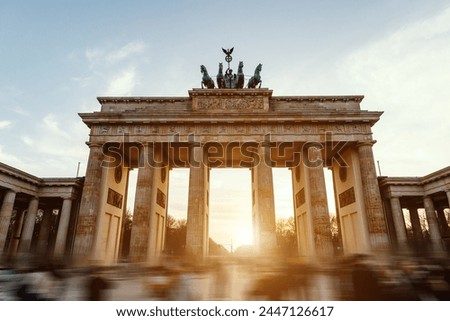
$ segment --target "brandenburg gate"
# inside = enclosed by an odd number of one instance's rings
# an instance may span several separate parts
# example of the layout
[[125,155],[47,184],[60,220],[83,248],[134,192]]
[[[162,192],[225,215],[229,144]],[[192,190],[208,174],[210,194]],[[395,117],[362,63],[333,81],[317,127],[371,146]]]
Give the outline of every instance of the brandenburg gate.
[[364,96],[272,96],[272,90],[266,88],[212,87],[190,89],[188,97],[100,97],[101,111],[79,114],[83,121],[90,129],[88,145],[90,150],[73,248],[73,258],[79,262],[113,263],[117,259],[122,222],[126,209],[129,172],[131,168],[138,169],[136,192],[130,246],[130,261],[150,264],[157,261],[163,252],[168,205],[169,175],[172,168],[190,168],[187,219],[186,253],[191,257],[202,258],[208,255],[208,241],[210,169],[229,167],[251,169],[252,212],[255,251],[263,255],[270,255],[276,250],[274,197],[272,168],[282,167],[291,169],[295,219],[299,256],[321,258],[331,256],[333,250],[324,174],[325,167],[332,171],[336,208],[345,253],[368,253],[389,248],[389,239],[377,179],[372,149],[374,142],[371,129],[383,112],[362,110],[359,106]]

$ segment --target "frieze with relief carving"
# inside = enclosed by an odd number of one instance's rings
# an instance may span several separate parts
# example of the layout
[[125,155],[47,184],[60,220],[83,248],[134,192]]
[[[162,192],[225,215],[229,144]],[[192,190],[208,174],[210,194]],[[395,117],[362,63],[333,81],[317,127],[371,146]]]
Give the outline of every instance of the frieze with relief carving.
[[[288,122],[284,124],[252,124],[236,122],[230,123],[220,123],[219,119],[215,123],[193,124],[189,123],[183,124],[160,124],[156,123],[152,124],[121,125],[99,126],[94,127],[93,134],[100,136],[122,136],[127,135],[134,136],[173,135],[177,134],[184,135],[194,135],[217,134],[225,135],[230,134],[241,134],[258,135],[270,133],[273,135],[315,135],[329,133],[339,135],[371,135],[370,125],[362,124],[341,125],[322,123],[315,124],[305,123],[296,123]],[[230,108],[241,108],[232,104]],[[213,107],[204,107],[208,109]],[[248,106],[243,108],[251,108]]]
[[206,97],[196,97],[195,101],[193,105],[193,110],[216,111],[237,111],[264,110],[264,97],[247,97],[243,98],[239,97],[228,98]]

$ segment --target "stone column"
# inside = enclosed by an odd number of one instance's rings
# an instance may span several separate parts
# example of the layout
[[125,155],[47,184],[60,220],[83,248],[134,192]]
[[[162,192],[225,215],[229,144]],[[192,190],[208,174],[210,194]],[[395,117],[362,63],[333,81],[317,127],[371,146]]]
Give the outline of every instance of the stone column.
[[36,250],[39,256],[40,255],[47,255],[49,250],[48,246],[49,244],[49,238],[51,219],[53,214],[51,208],[46,208],[44,211],[41,223],[40,222],[40,227],[38,237]]
[[14,225],[10,241],[9,240],[9,245],[7,245],[8,249],[6,250],[5,248],[5,252],[8,252],[9,255],[13,255],[17,253],[19,243],[24,220],[25,212],[26,211],[21,210],[16,213]]
[[359,165],[361,174],[361,178],[364,202],[371,248],[375,250],[379,249],[382,250],[389,248],[389,241],[386,224],[381,201],[381,197],[377,180],[376,171],[372,148],[374,141],[364,141],[357,144],[358,151]]
[[406,230],[403,213],[402,210],[399,198],[397,197],[391,197],[390,202],[392,213],[393,220],[396,233],[397,243],[400,250],[403,250],[407,248],[407,237]]
[[424,196],[424,205],[427,219],[431,243],[432,241],[433,251],[439,255],[443,250],[443,246],[436,215],[434,205],[432,200],[430,196]]
[[159,264],[164,248],[163,249],[166,225],[166,220],[168,205],[168,174],[168,159],[167,155],[168,151],[168,144],[155,144],[152,149],[153,157],[156,161],[156,166],[154,169],[153,197],[152,207],[153,209],[150,218],[150,230],[149,249],[148,253],[151,264]]
[[[119,244],[118,259],[121,260],[127,258],[128,258],[129,249],[129,245],[128,248],[128,252],[125,253],[124,248],[124,244],[125,230],[127,222],[127,214],[128,210],[127,206],[123,206],[122,218],[121,223],[121,228]],[[123,204],[128,204],[128,199],[129,183],[130,171],[133,170],[129,167],[127,168],[126,179],[126,185]]]
[[54,251],[54,256],[59,257],[64,257],[66,245],[68,231],[70,219],[71,210],[72,206],[72,198],[64,198],[60,215],[59,222],[56,239]]
[[21,239],[19,245],[19,252],[28,252],[30,251],[33,234],[34,228],[35,226],[37,213],[39,204],[39,200],[37,197],[33,197],[29,203],[24,225],[22,232]]
[[0,211],[0,254],[6,253],[4,250],[7,236],[9,228],[15,200],[16,192],[12,190],[8,190],[5,194]]
[[255,246],[261,254],[273,254],[273,252],[276,248],[276,238],[275,229],[276,231],[274,197],[272,168],[267,164],[269,157],[264,157],[264,152],[269,153],[269,147],[260,147],[258,152],[260,156],[260,162],[252,168],[252,180],[253,210],[253,217]]
[[450,208],[450,190],[447,190],[446,193],[447,198],[448,202],[448,208]]
[[102,145],[89,143],[90,151],[83,189],[74,242],[73,251],[74,260],[78,263],[85,263],[89,260],[93,250],[93,246],[97,228],[96,223],[100,207],[100,199],[102,180],[102,161],[104,157],[102,149]]
[[442,236],[446,236],[448,234],[449,230],[448,224],[447,220],[445,216],[444,208],[441,207],[441,208],[436,209],[437,215],[437,217],[441,233]]
[[144,166],[139,168],[136,189],[133,217],[133,222],[130,239],[130,248],[129,257],[131,262],[142,263],[147,262],[149,249],[150,235],[150,222],[153,211],[153,207],[156,200],[153,196],[154,194],[154,182],[155,168],[150,166],[150,164],[145,159],[146,155],[148,155],[148,145],[144,145],[140,151],[140,156],[143,161],[139,163]]
[[423,234],[418,213],[418,211],[417,207],[409,207],[408,209],[410,214],[410,218],[413,232],[414,238],[415,241],[420,242],[423,240]]
[[321,258],[330,257],[333,253],[333,248],[329,214],[323,164],[321,150],[317,148],[310,148],[308,151],[308,156],[310,159],[317,160],[312,164],[316,165],[308,167],[309,185],[307,187],[309,191],[311,206],[311,213],[315,251],[316,257]]
[[186,254],[191,257],[196,258],[202,258],[208,255],[209,247],[208,225],[209,215],[209,167],[205,164],[203,152],[202,148],[199,146],[191,146],[190,151],[190,169],[189,184],[188,207],[187,220],[186,243]]

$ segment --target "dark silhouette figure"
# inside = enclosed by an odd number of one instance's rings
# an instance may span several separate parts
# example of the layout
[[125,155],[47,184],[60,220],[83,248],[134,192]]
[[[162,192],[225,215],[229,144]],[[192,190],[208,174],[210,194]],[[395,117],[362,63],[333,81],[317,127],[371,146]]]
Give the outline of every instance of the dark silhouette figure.
[[87,285],[87,289],[88,293],[87,300],[92,301],[98,301],[105,300],[105,291],[110,288],[110,284],[99,272],[95,272],[97,273],[94,273],[89,277]]
[[378,282],[378,278],[375,271],[367,264],[361,263],[357,263],[354,268],[352,272],[352,277],[354,293],[354,300],[359,301],[372,301],[381,299],[381,295],[379,286]]
[[40,301],[41,299],[38,295],[37,293],[32,292],[29,285],[25,283],[24,283],[20,285],[20,286],[17,290],[16,294],[19,300],[22,301]]

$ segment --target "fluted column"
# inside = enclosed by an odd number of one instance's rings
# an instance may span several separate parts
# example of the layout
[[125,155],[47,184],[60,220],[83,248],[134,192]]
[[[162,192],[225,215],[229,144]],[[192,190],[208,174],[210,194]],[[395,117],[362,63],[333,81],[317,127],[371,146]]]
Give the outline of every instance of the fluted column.
[[409,210],[411,223],[414,237],[415,241],[421,242],[423,239],[423,234],[418,213],[418,211],[417,207],[409,207],[408,210]]
[[397,241],[399,249],[405,249],[407,246],[407,237],[405,223],[403,214],[399,198],[397,197],[391,197],[390,200],[391,207],[394,225],[395,227]]
[[203,149],[199,146],[191,146],[190,153],[190,166],[188,204],[187,223],[186,238],[186,255],[197,258],[202,258],[208,255],[209,247],[208,222],[209,224],[209,169],[204,160]]
[[56,239],[54,251],[54,256],[59,257],[63,257],[65,253],[66,244],[71,212],[72,204],[72,198],[64,198],[60,215],[59,222]]
[[5,194],[0,211],[0,254],[4,253],[5,244],[8,232],[15,201],[16,192],[12,190],[8,190]]
[[37,197],[33,197],[30,201],[28,207],[27,213],[24,224],[19,245],[19,252],[27,252],[30,250],[36,219],[39,204],[39,200]]
[[273,186],[273,177],[272,168],[267,164],[269,157],[263,157],[266,147],[259,147],[260,162],[252,168],[253,221],[255,246],[261,254],[270,254],[276,249],[276,235],[274,195]]
[[311,216],[313,231],[313,233],[316,256],[321,257],[328,257],[333,254],[333,248],[329,213],[328,208],[326,188],[324,174],[323,163],[320,149],[316,148],[310,148],[308,151],[308,158],[316,160],[315,165],[308,168],[309,180],[307,181],[310,198],[311,206]]
[[89,143],[90,150],[81,201],[73,250],[73,254],[76,261],[80,263],[87,263],[92,253],[93,249],[94,240],[97,228],[96,223],[100,207],[100,198],[102,182],[102,161],[104,157],[102,149],[102,145]]
[[443,246],[436,215],[434,205],[432,200],[430,196],[424,196],[424,204],[428,225],[430,235],[430,239],[432,243],[434,252],[439,253],[443,250]]
[[131,262],[146,262],[148,259],[150,236],[150,222],[153,211],[153,207],[155,202],[154,193],[154,182],[155,168],[151,166],[145,159],[146,155],[148,155],[148,145],[141,146],[140,154],[142,167],[139,168],[136,189],[133,217],[133,222],[130,239],[130,248],[129,257]]
[[381,197],[378,185],[375,165],[372,148],[374,141],[364,141],[357,144],[359,163],[360,168],[365,211],[366,213],[369,238],[372,249],[387,249],[389,246],[389,242],[384,214],[381,201]]

